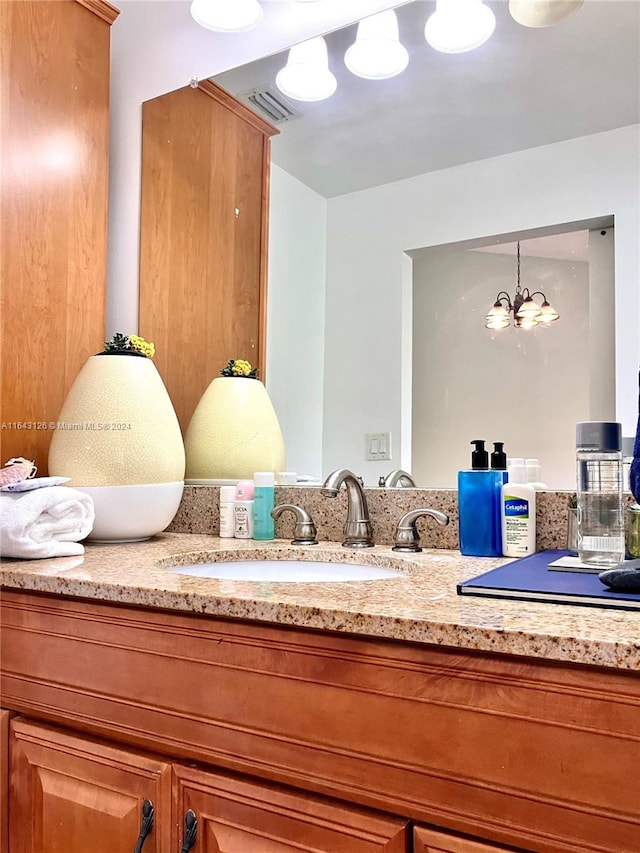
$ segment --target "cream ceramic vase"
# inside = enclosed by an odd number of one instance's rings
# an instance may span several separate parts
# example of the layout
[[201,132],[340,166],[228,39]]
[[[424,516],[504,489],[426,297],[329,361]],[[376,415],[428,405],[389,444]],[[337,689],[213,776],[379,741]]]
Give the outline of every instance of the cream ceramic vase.
[[256,471],[278,471],[286,468],[284,442],[276,414],[266,389],[261,381],[245,377],[218,377],[211,382],[197,406],[187,429],[185,437],[186,463],[186,476],[188,480],[228,480],[251,479]]
[[132,541],[148,538],[166,528],[178,509],[184,486],[185,452],[178,420],[163,382],[154,364],[149,358],[127,354],[103,354],[90,357],[79,373],[63,405],[49,450],[49,474],[70,477],[68,485],[91,494],[96,508],[96,521],[90,539],[105,541]]

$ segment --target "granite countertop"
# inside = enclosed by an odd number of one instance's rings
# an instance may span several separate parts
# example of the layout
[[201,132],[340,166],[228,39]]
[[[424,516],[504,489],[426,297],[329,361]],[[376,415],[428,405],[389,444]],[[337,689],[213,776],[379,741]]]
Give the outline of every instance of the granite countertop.
[[[455,584],[509,561],[501,559],[465,557],[453,550],[432,550],[409,556],[394,554],[387,545],[361,551],[350,551],[331,541],[316,546],[294,547],[287,541],[260,542],[222,539],[204,534],[164,533],[147,542],[111,545],[87,544],[85,556],[27,561],[5,559],[0,567],[0,584],[4,587],[125,604],[265,622],[468,649],[472,649],[629,670],[640,670],[640,612],[457,596]],[[203,562],[205,553],[216,552],[219,559],[231,558],[239,550],[254,558],[271,557],[362,563],[398,568],[406,574],[383,580],[330,583],[292,583],[206,579],[171,573],[161,566]]]

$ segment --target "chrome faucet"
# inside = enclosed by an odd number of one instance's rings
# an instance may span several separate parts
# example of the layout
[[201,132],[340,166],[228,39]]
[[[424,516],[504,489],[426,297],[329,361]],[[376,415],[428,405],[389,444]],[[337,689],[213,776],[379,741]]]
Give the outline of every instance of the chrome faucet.
[[341,545],[348,548],[358,548],[373,547],[373,532],[364,491],[361,481],[350,470],[343,468],[333,472],[327,477],[320,492],[325,496],[335,498],[344,482],[347,492],[348,506],[347,517],[344,527],[345,539]]
[[401,469],[396,469],[385,477],[381,476],[378,483],[379,487],[391,488],[395,487],[400,488],[415,488],[416,484],[411,475],[407,472]]
[[393,551],[414,553],[423,551],[420,545],[420,540],[416,525],[417,519],[423,516],[429,516],[434,518],[438,524],[445,526],[449,524],[449,516],[439,511],[428,508],[420,508],[408,512],[402,516],[398,523],[395,533]]

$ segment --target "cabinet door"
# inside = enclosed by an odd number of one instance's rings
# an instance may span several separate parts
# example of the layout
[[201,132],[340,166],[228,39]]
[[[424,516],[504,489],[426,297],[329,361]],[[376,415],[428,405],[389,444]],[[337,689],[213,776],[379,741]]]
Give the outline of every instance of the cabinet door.
[[444,832],[420,827],[414,827],[414,840],[413,853],[498,853],[502,850],[512,852],[513,848],[502,847],[471,840]]
[[18,717],[10,723],[10,785],[9,828],[11,853],[131,853],[140,832],[143,802],[148,798],[155,808],[154,826],[143,844],[143,853],[170,853],[171,770],[168,764],[47,727],[22,721]]
[[[409,832],[406,820],[351,806],[289,789],[193,768],[175,766],[174,773],[179,814],[184,815],[189,808],[196,813],[198,821],[198,839],[193,849],[199,853],[300,853],[304,851],[335,853],[404,853],[408,850]],[[174,839],[174,849],[178,850],[181,836]]]
[[2,462],[15,455],[35,459],[40,475],[45,475],[51,432],[47,424],[56,421],[68,390],[86,359],[101,348],[104,337],[107,240],[110,26],[119,12],[107,2],[57,0],[0,3],[0,101],[3,107],[0,134],[2,191],[0,209],[0,315],[2,411]]

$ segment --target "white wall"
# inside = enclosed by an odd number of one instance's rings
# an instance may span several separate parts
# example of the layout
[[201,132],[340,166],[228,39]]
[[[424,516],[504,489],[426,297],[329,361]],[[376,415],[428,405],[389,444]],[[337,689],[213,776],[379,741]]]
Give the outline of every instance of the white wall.
[[[349,464],[371,484],[375,484],[379,475],[399,463],[402,397],[410,394],[402,355],[403,291],[406,287],[406,250],[614,215],[615,219],[616,385],[616,418],[622,421],[624,434],[635,434],[640,354],[640,225],[639,220],[640,126],[633,126],[460,166],[329,200],[328,211],[327,301],[325,364],[325,406],[323,470]],[[364,461],[364,433],[389,430],[393,432],[394,454],[391,464]],[[451,341],[451,346],[465,345],[459,338]]]
[[276,165],[271,171],[267,321],[268,342],[266,374],[267,386],[284,435],[288,469],[320,478],[322,474],[323,381],[324,357],[327,201]]
[[[419,251],[414,259],[413,394],[412,472],[417,482],[439,487],[457,488],[456,471],[470,466],[471,440],[483,438],[489,451],[494,441],[502,441],[509,456],[540,458],[544,480],[550,488],[575,488],[575,423],[590,418],[590,355],[604,355],[590,338],[589,263],[533,257],[522,258],[522,285],[543,292],[562,317],[548,328],[489,330],[484,327],[484,318],[499,291],[515,292],[516,262],[515,255],[481,252],[446,246]],[[613,341],[613,313],[599,319]],[[613,303],[613,275],[610,267],[609,301]],[[613,382],[613,358],[609,360],[608,386]],[[613,403],[606,418],[614,417]]]

